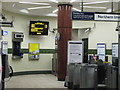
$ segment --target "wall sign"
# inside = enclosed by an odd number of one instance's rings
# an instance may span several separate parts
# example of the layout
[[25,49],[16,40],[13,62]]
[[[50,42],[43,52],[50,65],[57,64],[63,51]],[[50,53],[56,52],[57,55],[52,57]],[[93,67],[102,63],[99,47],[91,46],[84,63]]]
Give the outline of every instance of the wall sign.
[[113,21],[117,22],[120,21],[120,13],[108,13],[94,12],[83,12],[73,11],[72,14],[72,20],[89,20],[102,21]]
[[105,60],[105,54],[106,56],[105,52],[106,48],[106,44],[104,43],[97,43],[97,54],[100,60],[101,58],[104,62]]
[[73,63],[82,63],[83,61],[83,45],[82,41],[68,41],[68,64]]
[[73,11],[72,14],[72,20],[94,20],[94,13],[90,12],[79,12]]
[[32,60],[38,60],[39,58],[39,48],[40,44],[38,43],[29,43],[29,59]]
[[120,21],[120,15],[116,14],[99,14],[95,13],[95,15],[93,16],[95,16],[94,20],[103,21]]
[[112,57],[114,57],[118,58],[118,43],[113,43],[112,46]]
[[8,31],[3,31],[3,36],[8,35]]

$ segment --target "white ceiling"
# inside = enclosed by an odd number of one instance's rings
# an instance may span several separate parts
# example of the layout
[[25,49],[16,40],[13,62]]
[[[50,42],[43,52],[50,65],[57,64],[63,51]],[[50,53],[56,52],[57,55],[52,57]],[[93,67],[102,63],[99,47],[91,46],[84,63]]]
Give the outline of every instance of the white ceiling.
[[[2,3],[2,9],[5,10],[16,13],[24,14],[29,15],[45,16],[49,14],[56,14],[57,16],[57,12],[55,13],[51,13],[58,8],[58,4],[63,3],[68,3],[66,4],[70,3],[70,0],[54,0],[59,2],[57,3],[50,0],[44,0],[45,1],[41,0],[0,0]],[[108,10],[111,11],[111,1],[109,0],[96,0],[98,1],[94,0],[83,0],[84,4],[83,11],[86,12],[107,12]],[[51,5],[43,5],[27,4],[23,4],[19,3],[20,1],[29,2],[45,3],[49,4]],[[73,6],[73,7],[81,10],[80,4],[81,2],[81,0],[76,0],[75,2],[71,3]],[[115,12],[116,11],[118,10],[118,0],[114,0],[113,7]],[[28,10],[28,8],[37,7],[42,7],[45,6],[51,6],[51,8],[46,8],[38,9]],[[99,1],[108,1],[110,2],[102,3],[87,4],[85,3],[97,2]],[[30,13],[25,13],[19,11],[21,10],[24,9],[28,11]],[[102,8],[98,8],[101,7],[105,7],[104,9]],[[99,7],[97,8],[92,8],[94,7]],[[89,5],[89,9],[88,7]]]

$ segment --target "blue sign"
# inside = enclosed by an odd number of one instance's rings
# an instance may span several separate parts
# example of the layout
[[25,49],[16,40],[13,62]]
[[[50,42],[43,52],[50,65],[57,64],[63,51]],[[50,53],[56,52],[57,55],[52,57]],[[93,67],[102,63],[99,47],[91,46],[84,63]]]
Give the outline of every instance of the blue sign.
[[94,12],[83,12],[73,11],[72,14],[72,20],[94,20]]
[[94,21],[92,20],[99,21],[109,21],[116,22],[120,21],[120,13],[108,13],[94,12],[85,12],[73,11],[72,14],[72,20],[84,20],[91,21],[89,20]]
[[3,33],[4,37],[6,35],[8,35],[8,31],[3,31]]
[[103,59],[101,60],[105,61],[105,57],[106,53],[105,54],[106,48],[106,44],[104,43],[97,43],[97,54],[99,57],[99,59]]

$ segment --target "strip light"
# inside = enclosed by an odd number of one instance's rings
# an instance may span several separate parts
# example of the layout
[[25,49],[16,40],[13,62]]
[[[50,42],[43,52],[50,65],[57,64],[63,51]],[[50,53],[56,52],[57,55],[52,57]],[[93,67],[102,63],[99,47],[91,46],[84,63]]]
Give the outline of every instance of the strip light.
[[[106,9],[106,7],[98,7],[86,6],[82,6],[85,8],[95,8]],[[80,7],[82,7],[81,5]]]
[[49,0],[56,3],[58,3],[58,1],[56,0]]
[[100,2],[96,2],[84,3],[84,5],[90,4],[94,4],[105,3],[110,2],[108,1],[98,1]]
[[28,2],[20,2],[18,3],[27,4],[31,4],[42,5],[51,5],[48,3],[40,3]]
[[[107,9],[106,13],[107,12],[112,12],[111,8]],[[114,12],[114,9],[113,10]]]
[[77,0],[71,0],[70,3],[72,3],[76,1]]
[[57,17],[57,14],[50,13],[45,16],[53,16]]
[[76,11],[80,11],[80,12],[82,11],[78,9],[73,7],[72,9]]
[[20,10],[20,12],[27,13],[29,13],[29,11],[25,9],[21,9],[23,10]]
[[46,6],[42,7],[37,7],[27,8],[28,10],[37,9],[49,8],[51,8],[51,6]]
[[58,12],[58,9],[55,9],[55,10],[51,12],[54,13]]

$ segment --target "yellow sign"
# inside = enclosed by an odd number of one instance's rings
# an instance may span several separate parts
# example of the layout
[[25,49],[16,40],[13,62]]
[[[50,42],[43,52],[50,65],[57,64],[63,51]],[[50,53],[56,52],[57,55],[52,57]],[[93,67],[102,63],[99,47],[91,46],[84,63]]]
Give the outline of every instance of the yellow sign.
[[39,43],[30,43],[29,46],[29,52],[32,54],[38,54],[39,52],[39,45],[40,47]]

